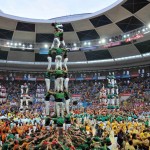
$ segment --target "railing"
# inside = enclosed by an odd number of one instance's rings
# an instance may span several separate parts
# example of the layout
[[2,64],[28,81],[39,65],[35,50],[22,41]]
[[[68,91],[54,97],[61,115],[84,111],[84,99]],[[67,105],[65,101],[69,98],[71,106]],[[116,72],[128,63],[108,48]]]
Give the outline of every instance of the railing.
[[[87,61],[72,62],[68,62],[68,65],[81,65],[86,64],[84,65],[93,64],[107,63],[112,62],[118,62],[128,60],[138,59],[143,58],[150,57],[150,53],[146,53],[144,54],[138,55],[125,57],[110,59],[101,60]],[[33,62],[17,61],[1,60],[0,59],[0,63],[14,64],[29,65],[47,65],[47,62]],[[52,65],[54,65],[54,62],[52,62]]]

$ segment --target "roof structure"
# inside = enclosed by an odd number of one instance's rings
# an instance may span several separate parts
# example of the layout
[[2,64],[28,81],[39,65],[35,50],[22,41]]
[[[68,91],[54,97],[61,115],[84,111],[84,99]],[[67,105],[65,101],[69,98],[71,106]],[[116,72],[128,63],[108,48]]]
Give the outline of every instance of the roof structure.
[[[53,27],[51,26],[51,22],[58,21],[63,22],[64,26],[64,38],[66,43],[73,42],[80,42],[90,40],[100,39],[117,35],[131,31],[147,25],[149,24],[150,12],[150,2],[147,0],[121,0],[108,10],[97,12],[94,14],[83,14],[75,16],[65,17],[61,17],[49,20],[34,20],[22,18],[14,17],[0,12],[0,39],[11,40],[15,41],[37,43],[52,42],[53,38]],[[115,59],[123,57],[127,57],[137,55],[142,55],[146,53],[150,53],[150,35],[146,35],[143,39],[129,43],[123,45],[110,48],[101,48],[97,50],[93,51],[87,51],[69,52],[68,56],[70,61],[73,62],[101,60],[110,59]],[[13,49],[7,48],[1,48],[0,55],[1,60],[13,61],[36,62],[47,62],[46,55],[42,55],[37,52],[35,54],[31,51],[21,51]]]

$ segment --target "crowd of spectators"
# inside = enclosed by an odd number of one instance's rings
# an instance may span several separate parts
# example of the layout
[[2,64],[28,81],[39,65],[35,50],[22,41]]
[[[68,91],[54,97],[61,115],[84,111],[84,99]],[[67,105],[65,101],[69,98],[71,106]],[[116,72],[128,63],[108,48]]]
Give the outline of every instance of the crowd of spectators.
[[134,110],[124,111],[123,109],[117,110],[111,110],[95,108],[88,108],[85,110],[81,108],[73,110],[70,115],[65,117],[65,119],[61,118],[57,119],[52,117],[47,119],[41,112],[36,112],[31,111],[23,112],[8,111],[4,113],[0,120],[0,134],[1,138],[0,145],[0,149],[5,150],[23,150],[21,149],[30,150],[51,150],[58,149],[62,150],[67,149],[74,150],[78,149],[85,150],[101,149],[120,150],[122,149],[127,150],[132,148],[133,150],[138,149],[145,150],[149,150],[150,140],[149,115],[141,113],[139,110]]
[[[1,85],[6,88],[7,98],[7,99],[11,101],[12,100],[18,101],[20,100],[21,90],[21,85],[22,85],[26,82],[29,88],[29,92],[28,94],[32,97],[35,102],[39,101],[44,100],[45,90],[45,82],[44,80],[40,81],[33,81],[17,80],[13,81],[7,80],[9,81],[1,80]],[[107,79],[102,79],[104,80],[90,80],[74,81],[70,80],[69,83],[69,90],[71,94],[72,95],[77,94],[81,95],[81,101],[97,101],[99,98],[99,92],[102,87],[102,84],[104,84],[106,88],[108,83]],[[132,99],[145,99],[143,98],[149,99],[150,91],[150,78],[148,77],[146,78],[140,77],[136,78],[118,79],[117,78],[117,82],[119,89],[119,93],[123,93],[126,94],[128,93],[132,95]],[[51,87],[52,90],[53,88],[52,86],[54,85],[52,80]]]

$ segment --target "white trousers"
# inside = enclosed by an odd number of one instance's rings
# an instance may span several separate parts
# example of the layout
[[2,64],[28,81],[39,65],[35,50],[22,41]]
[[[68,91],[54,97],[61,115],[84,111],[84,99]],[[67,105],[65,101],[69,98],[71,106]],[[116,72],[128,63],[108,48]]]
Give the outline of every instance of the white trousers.
[[65,129],[66,131],[69,127],[70,129],[71,124],[65,124]]
[[61,43],[61,44],[65,49],[65,44],[64,40],[59,42]]
[[58,37],[55,37],[52,44],[51,49],[55,47],[55,48],[59,48],[60,44],[60,41]]
[[111,104],[111,100],[109,98],[107,104]]
[[56,85],[54,86],[56,86],[56,90],[59,91],[63,91],[63,80],[65,80],[61,77],[59,78],[57,78],[55,82]]
[[68,86],[69,78],[65,78],[64,81],[64,86],[66,90],[67,92],[68,90]]
[[109,88],[108,87],[107,92],[109,95],[111,90]]
[[46,115],[50,115],[50,105],[49,101],[45,101],[45,113]]
[[117,97],[116,101],[116,105],[119,105],[119,99]]
[[111,99],[111,104],[114,105],[115,105],[115,100],[113,99]]
[[28,109],[28,102],[29,102],[27,98],[26,99],[26,106]]
[[56,63],[55,69],[59,69],[58,68],[62,69],[62,56],[61,55],[57,55],[55,59],[55,63]]
[[61,117],[64,117],[64,103],[62,102],[56,102],[56,107],[57,117],[60,117],[60,109],[61,111]]
[[118,95],[119,94],[118,87],[116,90],[116,94]]
[[46,78],[45,77],[46,88],[47,92],[50,90],[50,79]]
[[108,102],[106,100],[106,98],[102,98],[102,102],[104,103]]
[[111,89],[111,94],[114,94],[114,88]]
[[57,79],[55,79],[54,84],[54,91],[57,91]]
[[66,70],[68,70],[67,66],[68,58],[65,58],[64,61],[64,66]]
[[48,56],[47,58],[48,60],[48,65],[47,70],[50,70],[51,68],[52,58]]
[[68,115],[70,113],[69,108],[70,99],[69,99],[65,101],[65,108],[67,112]]

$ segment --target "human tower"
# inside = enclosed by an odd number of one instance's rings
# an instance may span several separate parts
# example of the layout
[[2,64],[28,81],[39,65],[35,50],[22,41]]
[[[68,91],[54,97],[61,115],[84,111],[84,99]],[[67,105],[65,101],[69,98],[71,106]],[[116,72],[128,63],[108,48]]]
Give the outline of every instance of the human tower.
[[117,82],[113,71],[112,74],[110,71],[109,74],[107,77],[108,84],[107,86],[107,90],[104,86],[104,83],[102,89],[100,90],[100,94],[99,98],[100,100],[100,104],[103,106],[107,106],[108,109],[115,109],[119,108],[119,98],[118,93],[119,95]]
[[[68,51],[65,45],[65,43],[63,37],[63,25],[58,23],[52,23],[52,25],[54,28],[54,39],[52,44],[49,50],[47,60],[48,58],[48,65],[47,70],[45,74],[46,91],[47,91],[45,98],[46,111],[45,109],[45,111],[47,116],[51,115],[50,114],[50,105],[49,101],[52,94],[53,95],[55,99],[55,103],[54,110],[57,115],[57,117],[64,117],[64,110],[66,107],[66,111],[68,115],[69,113],[69,102],[70,102],[68,90],[68,84],[69,80],[68,75],[67,61],[68,63],[67,51]],[[52,59],[53,55],[55,58],[55,67],[56,68],[52,69]],[[52,81],[52,77],[54,77],[54,88],[52,91],[50,86]]]
[[108,109],[118,109],[119,107],[119,98],[118,93],[119,95],[118,88],[118,87],[116,79],[114,72],[111,73],[110,71],[109,74],[107,77],[108,82],[107,93],[108,105]]

